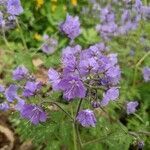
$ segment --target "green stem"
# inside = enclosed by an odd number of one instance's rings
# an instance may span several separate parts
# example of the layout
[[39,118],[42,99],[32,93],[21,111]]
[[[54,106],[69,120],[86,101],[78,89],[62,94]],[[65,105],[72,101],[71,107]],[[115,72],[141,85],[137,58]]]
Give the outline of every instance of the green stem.
[[114,132],[111,132],[107,134],[107,135],[97,139],[91,140],[93,141],[89,141],[85,143],[83,143],[83,146],[85,146],[89,144],[91,144],[102,141],[109,138],[107,137],[113,133]]
[[25,38],[24,37],[23,32],[20,26],[18,19],[16,17],[16,23],[20,32],[21,38],[25,49],[28,50],[28,48],[26,44]]
[[66,111],[56,102],[53,102],[44,100],[44,101],[41,102],[41,104],[44,103],[50,103],[55,105],[63,111],[74,123],[74,118]]
[[2,31],[3,39],[8,49],[11,50],[11,49],[8,42],[6,38],[5,31],[4,27],[2,27]]
[[77,109],[74,121],[76,121],[76,116],[77,118],[78,113],[80,110],[83,99],[80,99]]
[[[49,37],[42,45],[37,48],[35,48],[35,50],[33,54],[31,55],[33,56],[39,51],[40,51],[45,44],[49,43]],[[54,33],[51,37],[55,37],[59,32],[58,31]]]
[[[74,146],[74,150],[78,150],[77,147],[77,143],[76,138],[77,140],[76,135],[75,125],[74,122],[72,122],[72,126],[73,130],[72,129],[73,133],[73,140]],[[72,118],[74,116],[73,111],[72,105],[71,107],[71,112]]]
[[144,124],[144,121],[143,120],[138,114],[134,113],[134,116],[138,119]]
[[133,81],[133,87],[134,87],[136,83],[137,73],[138,68],[146,58],[150,55],[150,51],[148,52],[139,60],[135,66],[134,74]]
[[82,149],[82,144],[83,146],[82,142],[79,131],[78,126],[78,124],[75,124],[75,128],[76,132],[78,145],[79,149]]

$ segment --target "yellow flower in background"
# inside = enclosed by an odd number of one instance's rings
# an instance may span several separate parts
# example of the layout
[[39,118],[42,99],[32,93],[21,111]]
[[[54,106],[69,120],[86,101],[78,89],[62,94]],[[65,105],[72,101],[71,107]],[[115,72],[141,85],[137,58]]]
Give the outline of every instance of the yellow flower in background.
[[77,0],[71,0],[71,4],[74,6],[77,6]]
[[51,0],[51,9],[53,13],[56,9],[57,7],[57,0]]
[[36,0],[37,9],[38,8],[39,8],[44,4],[44,0]]
[[57,6],[56,4],[52,4],[51,9],[52,9],[52,13],[53,12],[56,10]]
[[36,33],[34,35],[34,39],[38,41],[40,41],[42,38],[40,34]]
[[67,9],[67,8],[64,4],[63,6],[63,10],[66,11]]

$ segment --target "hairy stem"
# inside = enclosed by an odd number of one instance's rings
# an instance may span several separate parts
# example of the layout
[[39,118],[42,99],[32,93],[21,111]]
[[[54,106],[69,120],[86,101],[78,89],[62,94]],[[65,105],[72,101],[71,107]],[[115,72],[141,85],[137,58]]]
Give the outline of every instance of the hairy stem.
[[2,27],[2,31],[3,39],[5,43],[5,44],[10,51],[11,49],[8,42],[6,38],[5,31],[4,27]]
[[20,32],[21,38],[25,49],[27,50],[28,48],[26,44],[26,42],[21,28],[19,22],[17,18],[16,19],[16,23]]

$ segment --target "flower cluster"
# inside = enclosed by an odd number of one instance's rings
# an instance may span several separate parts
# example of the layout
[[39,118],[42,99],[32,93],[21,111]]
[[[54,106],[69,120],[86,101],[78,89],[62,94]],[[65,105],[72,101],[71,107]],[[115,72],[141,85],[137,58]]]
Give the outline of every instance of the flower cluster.
[[[126,34],[131,30],[133,30],[137,28],[140,21],[143,18],[147,19],[150,13],[150,7],[146,6],[143,5],[141,0],[135,0],[135,2],[132,6],[132,10],[131,8],[130,10],[129,1],[122,2],[124,7],[120,10],[122,15],[121,16],[120,20],[118,22],[118,16],[115,15],[115,9],[114,11],[112,6],[110,6],[110,5],[103,8],[101,8],[100,13],[100,17],[101,23],[96,26],[96,30],[100,33],[101,37],[105,40],[107,40],[114,36],[122,35]],[[119,1],[118,4],[120,3]]]
[[[118,63],[117,54],[111,53],[106,45],[102,42],[91,45],[88,47],[83,49],[80,45],[74,43],[62,49],[62,54],[61,58],[62,66],[61,70],[59,72],[51,67],[48,71],[48,75],[49,79],[48,83],[44,84],[36,79],[33,75],[31,75],[26,67],[22,65],[13,70],[12,75],[13,80],[18,84],[12,84],[6,88],[2,85],[0,85],[0,94],[7,99],[2,101],[0,105],[0,110],[5,111],[12,108],[19,112],[21,117],[27,119],[35,125],[41,122],[45,122],[47,118],[47,114],[43,106],[44,106],[42,98],[43,93],[42,89],[51,85],[53,91],[60,91],[63,95],[63,99],[69,103],[75,100],[85,101],[89,103],[93,109],[100,107],[104,107],[108,106],[110,102],[116,101],[119,97],[119,84],[121,76],[121,71]],[[63,32],[72,40],[78,36],[80,32],[80,23],[78,18],[67,15],[67,19],[61,26],[61,31]],[[84,127],[95,127],[97,121],[93,111],[88,108],[84,109],[80,108],[76,115],[75,121],[79,123]],[[56,49],[57,42],[52,42],[52,39],[46,35],[43,37],[46,42],[42,45],[42,49],[45,53],[50,54]],[[104,22],[114,21],[114,14],[107,9],[104,9],[102,17]],[[129,102],[126,107],[127,114],[131,114],[135,112],[139,102]],[[149,68],[145,68],[143,72],[145,81],[149,80],[148,71]],[[36,96],[38,97],[36,101],[31,100]]]
[[15,110],[20,112],[20,116],[29,120],[34,124],[36,125],[37,124],[40,122],[45,122],[47,117],[46,113],[45,112],[39,104],[38,105],[39,101],[36,105],[34,101],[34,103],[30,103],[30,99],[39,93],[40,93],[40,91],[44,85],[39,81],[36,81],[32,75],[30,75],[28,70],[25,66],[21,65],[22,66],[18,66],[14,71],[13,69],[12,75],[15,82],[16,80],[18,84],[14,84],[8,85],[10,86],[6,88],[2,85],[0,85],[0,94],[2,94],[2,98],[3,97],[7,98],[5,102],[4,99],[0,105],[0,110],[5,111],[9,109],[15,109]]
[[23,11],[23,8],[22,8],[20,0],[9,0],[5,1],[7,0],[4,0],[0,1],[0,3],[2,6],[0,10],[0,27],[7,27],[5,26],[9,25],[11,29],[11,25],[14,19],[15,21],[16,17],[16,16],[20,15]]
[[[117,58],[117,54],[109,53],[108,49],[104,43],[97,43],[83,50],[80,45],[68,46],[62,50],[62,62],[63,70],[60,72],[58,72],[51,67],[48,72],[49,80],[50,84],[51,84],[54,91],[61,91],[65,100],[70,102],[76,99],[87,99],[87,97],[91,97],[89,103],[94,107],[106,106],[110,101],[116,100],[119,96],[119,91],[118,86],[120,79],[121,73]],[[66,28],[61,31],[66,32],[67,36],[71,33],[76,33],[74,32],[77,28],[80,32],[79,25],[80,23],[76,24],[74,23],[72,28],[70,22],[72,22],[73,16],[67,16],[67,21],[63,25],[70,28],[69,32],[65,31]],[[83,123],[80,118],[87,117],[92,115],[91,110],[86,111],[82,110],[82,112],[78,114],[77,119],[81,124],[81,125],[86,126],[86,121]],[[93,126],[97,122],[91,117],[91,120],[93,120],[93,125],[90,120],[87,126]],[[100,98],[95,96],[99,90],[103,92],[103,96],[102,94]],[[74,36],[75,37],[78,35]]]

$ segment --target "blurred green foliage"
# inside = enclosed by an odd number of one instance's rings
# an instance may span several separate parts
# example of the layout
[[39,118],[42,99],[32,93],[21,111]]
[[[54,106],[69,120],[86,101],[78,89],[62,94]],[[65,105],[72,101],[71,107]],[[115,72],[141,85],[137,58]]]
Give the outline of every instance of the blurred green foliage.
[[[150,137],[140,133],[138,137],[125,133],[129,130],[134,132],[143,131],[150,131],[150,124],[149,119],[150,109],[150,84],[143,81],[141,71],[142,67],[150,65],[150,58],[145,59],[137,69],[138,72],[136,76],[134,75],[135,67],[138,62],[150,49],[150,22],[142,21],[138,29],[125,36],[115,38],[111,41],[108,44],[112,52],[118,53],[119,61],[122,73],[122,79],[120,87],[120,99],[116,104],[112,103],[107,107],[104,113],[101,109],[97,109],[95,112],[99,119],[96,128],[91,128],[87,129],[79,126],[79,130],[84,150],[128,150],[130,146],[138,140],[142,140],[145,141],[145,150],[150,150]],[[12,82],[11,75],[11,70],[20,64],[24,64],[32,72],[36,72],[37,68],[33,64],[33,58],[36,57],[40,58],[44,62],[43,64],[46,69],[50,67],[60,67],[60,63],[61,49],[65,47],[69,43],[68,39],[58,32],[59,28],[58,25],[64,20],[67,13],[74,15],[79,15],[81,21],[82,33],[75,43],[81,44],[85,48],[90,45],[100,41],[100,39],[95,30],[94,26],[97,22],[93,19],[81,14],[81,9],[88,6],[87,0],[78,1],[77,6],[73,6],[69,0],[44,0],[44,3],[39,9],[35,0],[29,1],[22,0],[24,12],[19,19],[18,18],[28,49],[27,51],[23,46],[20,35],[20,29],[17,28],[6,33],[7,39],[12,50],[8,50],[1,38],[0,41],[0,76],[7,84]],[[35,127],[25,120],[21,119],[19,115],[15,112],[10,118],[10,120],[16,129],[16,133],[18,133],[22,140],[31,139],[37,149],[54,150],[64,149],[69,150],[74,150],[74,130],[73,125],[64,114],[57,110],[50,113],[48,121]],[[57,38],[59,42],[56,52],[52,55],[43,54],[40,50],[37,51],[38,47],[42,44],[40,37],[45,33],[46,33]],[[126,116],[124,110],[119,108],[119,103],[125,104],[127,100],[138,100],[140,104],[136,115]],[[77,104],[77,100],[70,105],[63,103],[64,106],[67,111],[74,114],[76,112],[72,112],[72,108],[76,108]],[[61,95],[54,94],[54,98],[61,102]],[[134,56],[130,55],[131,50],[134,50]],[[83,107],[87,107],[89,103],[85,103]],[[136,78],[136,83],[133,85],[134,78]],[[144,36],[144,40],[140,39]],[[45,109],[49,109],[48,105]],[[116,121],[120,119],[120,122]]]

